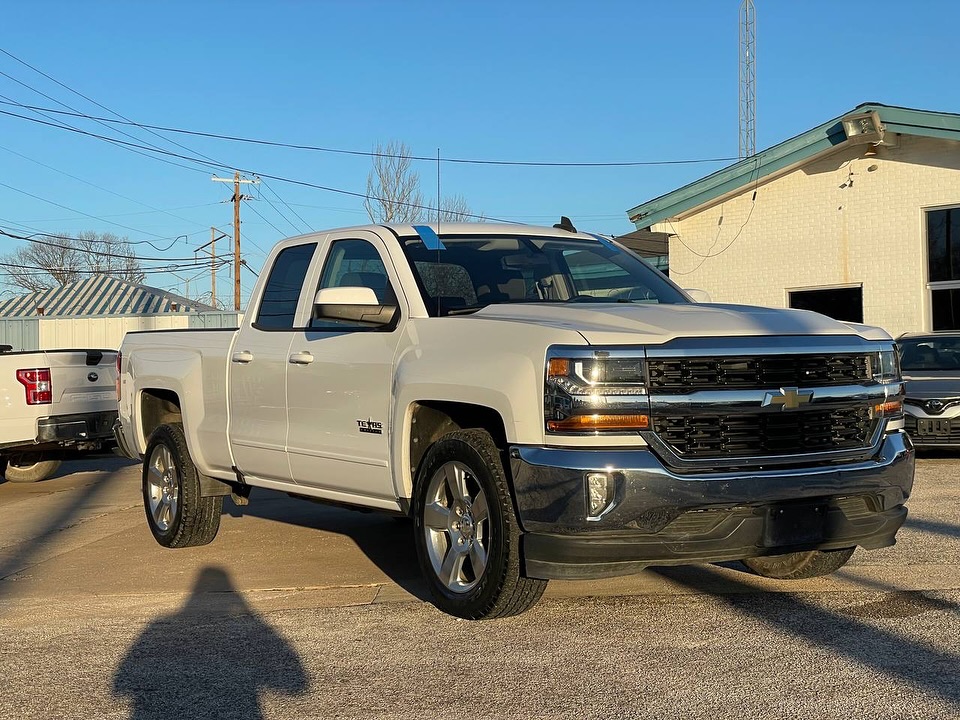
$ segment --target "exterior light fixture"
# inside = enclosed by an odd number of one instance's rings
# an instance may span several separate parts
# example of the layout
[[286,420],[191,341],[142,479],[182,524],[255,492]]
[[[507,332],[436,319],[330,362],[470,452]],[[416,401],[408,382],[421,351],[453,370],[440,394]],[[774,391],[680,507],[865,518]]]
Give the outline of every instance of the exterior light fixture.
[[877,145],[884,142],[885,127],[882,125],[878,111],[873,111],[847,116],[841,120],[847,139],[853,144],[870,143]]

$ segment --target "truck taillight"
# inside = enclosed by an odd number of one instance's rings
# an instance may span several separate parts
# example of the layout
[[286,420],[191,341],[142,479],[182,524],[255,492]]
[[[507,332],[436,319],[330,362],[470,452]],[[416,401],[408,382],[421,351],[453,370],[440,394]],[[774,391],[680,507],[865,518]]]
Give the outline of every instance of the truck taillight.
[[115,385],[117,400],[119,404],[120,401],[120,373],[121,367],[122,353],[118,351],[116,358],[116,376]]
[[16,372],[17,380],[25,387],[26,405],[52,404],[52,382],[49,368],[37,368],[35,369],[21,369]]

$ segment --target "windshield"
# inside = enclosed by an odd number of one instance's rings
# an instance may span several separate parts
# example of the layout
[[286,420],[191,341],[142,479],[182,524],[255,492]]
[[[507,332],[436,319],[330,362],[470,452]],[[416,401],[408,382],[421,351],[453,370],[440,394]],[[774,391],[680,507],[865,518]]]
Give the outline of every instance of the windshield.
[[431,316],[469,313],[493,304],[518,303],[560,303],[564,302],[669,304],[690,302],[681,292],[661,274],[631,254],[610,243],[575,239],[528,237],[458,237],[442,236],[443,250],[429,249],[419,237],[401,240],[404,252],[414,272]]
[[906,371],[931,370],[935,371],[950,370],[960,370],[960,337],[939,338],[931,337],[920,337],[918,338],[904,338],[898,341],[901,358],[901,370]]

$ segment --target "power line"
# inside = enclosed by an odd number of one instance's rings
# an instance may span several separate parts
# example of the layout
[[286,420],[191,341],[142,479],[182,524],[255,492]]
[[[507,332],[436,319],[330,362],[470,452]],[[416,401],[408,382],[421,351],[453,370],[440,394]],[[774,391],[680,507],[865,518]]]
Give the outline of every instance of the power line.
[[[40,276],[49,275],[51,270],[60,270],[83,275],[90,275],[107,274],[102,270],[67,268],[51,268],[47,269],[37,265],[27,265],[16,263],[0,262],[0,267],[37,271],[39,272],[26,273],[22,274],[33,277]],[[164,268],[143,268],[134,270],[136,273],[151,274],[167,274],[182,270],[189,270],[196,269],[197,265],[183,265],[175,264]]]
[[128,230],[161,239],[168,239],[169,236],[164,236],[142,230],[93,215],[84,212],[14,187],[0,181],[0,186],[35,199],[98,221],[107,223]]
[[[39,124],[88,136],[116,144],[127,145],[145,150],[152,153],[158,153],[210,166],[216,169],[229,169],[234,171],[287,183],[343,195],[365,199],[384,200],[383,198],[366,194],[283,177],[231,166],[200,160],[169,151],[149,148],[125,141],[115,139],[72,127],[52,123],[6,111],[0,110],[0,114],[15,117]],[[463,217],[469,217],[500,222],[518,224],[514,221],[473,213],[463,213]],[[438,208],[432,206],[393,200],[394,204],[435,212]],[[194,171],[198,168],[186,168]]]
[[4,146],[0,146],[0,149],[22,158],[26,160],[99,190],[136,204],[149,208],[153,212],[162,213],[179,220],[193,224],[199,224],[165,210],[160,209],[100,186],[76,176],[36,160]]
[[[299,214],[270,187],[265,183],[261,182],[261,185],[268,190],[283,205],[300,220],[302,226],[296,224],[293,220],[270,200],[269,198],[260,193],[259,198],[267,202],[280,217],[293,228],[298,235],[311,230],[310,226]],[[301,227],[305,226],[306,230]]]
[[[1,75],[26,88],[37,94],[50,100],[63,107],[67,108],[71,111],[76,114],[76,116],[91,120],[95,122],[109,130],[116,132],[124,136],[141,143],[146,143],[146,145],[155,149],[159,150],[159,147],[151,143],[129,133],[121,129],[117,129],[110,127],[112,126],[107,123],[112,122],[116,123],[118,121],[112,121],[106,118],[102,119],[81,112],[76,108],[53,97],[10,75],[6,72],[0,71],[0,75]],[[21,107],[28,107],[9,98],[3,96],[9,101]],[[4,52],[5,54],[9,55],[19,62],[24,62],[11,55],[0,48],[0,52]],[[58,81],[54,80],[48,76],[44,74],[44,76],[61,85],[63,84]],[[57,111],[51,108],[49,112],[61,113],[64,111]],[[34,110],[34,112],[38,112],[43,115],[42,111]],[[104,108],[111,112],[108,108]],[[32,69],[37,70],[35,69],[28,65]]]
[[[165,213],[169,214],[172,211],[213,207],[222,203],[216,202],[209,202],[173,208],[137,211],[133,212],[105,214],[99,217],[104,218],[127,217]],[[67,217],[63,218],[44,218],[33,220],[29,220],[26,222],[72,222],[77,220],[77,217]],[[620,216],[604,216],[619,218]]]
[[[196,258],[187,257],[183,258],[148,257],[133,255],[118,255],[117,253],[105,252],[85,249],[79,252],[89,255],[108,257],[118,257],[141,261],[154,262],[185,261],[196,261]],[[0,229],[0,235],[36,244],[64,249],[78,249],[73,246],[49,242],[43,240],[39,240],[31,236],[24,236],[13,234]],[[65,240],[82,240],[82,238],[72,238],[64,236],[49,235],[45,233],[36,233],[49,237],[53,237]]]
[[[121,121],[80,113],[73,113],[16,103],[1,103],[10,104],[32,110],[43,110],[51,113],[79,117],[100,122],[135,126],[149,130],[155,130],[241,143],[336,154],[376,158],[395,158],[402,157],[412,160],[437,163],[437,156],[401,155],[344,149],[250,138],[141,123],[127,120]],[[738,157],[699,158],[691,159],[643,161],[594,161],[584,162],[562,161],[528,161],[440,157],[439,161],[445,163],[500,166],[553,167],[578,167],[583,168],[659,166],[715,163],[736,161]]]
[[[58,80],[9,52],[0,47],[0,52],[72,93],[80,97],[123,120],[130,124],[138,126],[164,141],[177,146],[190,152],[197,152],[189,148],[159,134],[148,127],[134,122],[125,116],[109,108]],[[71,107],[55,100],[53,101],[65,107]],[[106,118],[99,122],[110,122]],[[92,116],[86,116],[90,119],[97,119]],[[201,153],[197,153],[202,157],[206,157]],[[78,113],[75,108],[69,108]]]
[[285,233],[278,228],[271,222],[261,213],[252,205],[247,205],[251,210],[266,223],[276,231],[281,237],[285,237]]

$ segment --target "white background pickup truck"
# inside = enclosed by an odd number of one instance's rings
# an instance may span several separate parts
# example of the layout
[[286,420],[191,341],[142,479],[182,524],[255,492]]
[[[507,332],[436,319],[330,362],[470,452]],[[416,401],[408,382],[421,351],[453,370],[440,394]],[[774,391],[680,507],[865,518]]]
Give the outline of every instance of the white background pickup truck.
[[669,280],[611,240],[561,229],[483,224],[431,226],[367,226],[306,235],[280,242],[267,260],[239,330],[128,333],[121,349],[119,444],[130,457],[144,458],[143,493],[147,520],[157,541],[169,548],[205,544],[217,535],[223,495],[244,503],[252,487],[412,516],[419,562],[439,608],[466,618],[492,618],[521,612],[537,601],[549,578],[590,578],[635,572],[648,565],[741,559],[756,573],[791,579],[826,573],[841,567],[856,548],[892,545],[912,486],[914,454],[903,429],[901,380],[891,337],[879,329],[840,323],[810,312],[695,303]]
[[65,350],[30,352],[12,352],[8,346],[0,346],[0,473],[12,482],[31,482],[47,478],[55,472],[63,459],[82,451],[99,449],[105,444],[113,445],[113,425],[116,419],[116,352],[105,350]]

